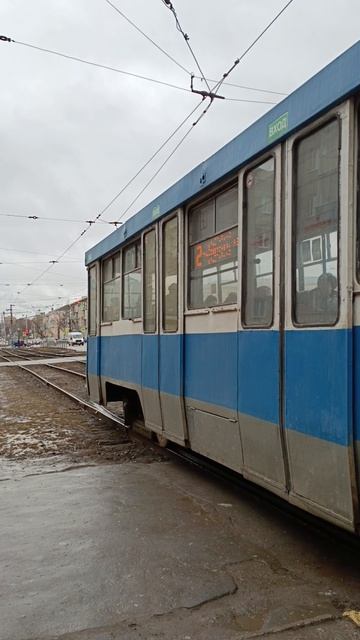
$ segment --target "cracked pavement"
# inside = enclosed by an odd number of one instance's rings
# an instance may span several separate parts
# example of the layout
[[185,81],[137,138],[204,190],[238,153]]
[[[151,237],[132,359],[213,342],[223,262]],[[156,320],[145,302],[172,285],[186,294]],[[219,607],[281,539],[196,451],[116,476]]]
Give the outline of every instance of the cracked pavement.
[[334,547],[333,541],[314,534],[254,498],[231,489],[182,464],[171,462],[149,464],[140,463],[74,467],[60,472],[19,475],[0,484],[1,502],[0,561],[2,579],[0,600],[1,640],[130,640],[169,638],[176,640],[234,640],[265,637],[287,640],[304,638],[334,640],[359,638],[359,629],[342,617],[346,609],[359,609],[359,563],[351,550]]

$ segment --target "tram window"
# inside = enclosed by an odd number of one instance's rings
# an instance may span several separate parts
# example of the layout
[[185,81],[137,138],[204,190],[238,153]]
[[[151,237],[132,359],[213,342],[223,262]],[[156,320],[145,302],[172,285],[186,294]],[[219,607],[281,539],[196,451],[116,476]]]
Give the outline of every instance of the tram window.
[[244,232],[243,241],[244,277],[243,281],[244,293],[243,322],[245,326],[260,327],[267,327],[271,325],[273,316],[273,276],[275,191],[274,193],[275,163],[274,158],[270,158],[245,174],[244,183],[245,202],[244,207]]
[[295,241],[294,284],[295,292],[294,311],[295,321],[300,324],[311,325],[330,325],[336,322],[339,308],[338,287],[338,243],[339,221],[339,124],[335,120],[300,141],[295,149],[295,201],[294,213]]
[[[237,304],[238,258],[238,227],[237,223],[238,201],[238,194],[237,185],[219,194],[200,206],[190,211],[189,216],[189,249],[190,275],[189,306],[194,309],[219,305]],[[204,218],[201,224],[201,214]]]
[[123,250],[122,301],[122,317],[125,319],[131,319],[141,317],[141,253],[140,242],[138,241]]
[[102,267],[102,318],[104,322],[114,321],[119,320],[120,314],[120,255],[116,254],[103,262]]
[[156,297],[156,234],[154,229],[144,235],[144,300],[143,304],[144,314],[144,331],[147,332],[152,333],[156,331],[156,308],[157,304]]
[[88,282],[89,312],[89,335],[96,335],[96,326],[97,304],[97,286],[96,267],[94,264],[89,270]]
[[164,224],[163,229],[163,322],[163,330],[169,332],[176,332],[178,328],[178,224],[176,216]]

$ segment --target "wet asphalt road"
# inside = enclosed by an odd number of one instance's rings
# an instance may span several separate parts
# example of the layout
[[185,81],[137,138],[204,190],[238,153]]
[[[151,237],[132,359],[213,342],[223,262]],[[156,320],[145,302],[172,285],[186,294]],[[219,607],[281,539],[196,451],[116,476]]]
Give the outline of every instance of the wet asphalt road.
[[342,616],[346,609],[360,609],[359,564],[352,551],[336,547],[333,541],[316,536],[254,498],[230,489],[186,466],[172,462],[145,464],[139,463],[47,468],[45,460],[40,463],[3,465],[0,486],[0,565],[1,569],[0,604],[0,640],[43,640],[118,639],[231,640],[254,637],[288,640],[304,638],[334,640],[359,638],[359,629]]

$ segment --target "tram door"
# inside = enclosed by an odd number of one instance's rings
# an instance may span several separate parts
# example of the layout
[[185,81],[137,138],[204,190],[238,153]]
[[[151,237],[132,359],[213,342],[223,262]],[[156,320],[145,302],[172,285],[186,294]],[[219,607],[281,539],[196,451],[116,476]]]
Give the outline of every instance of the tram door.
[[158,230],[155,226],[143,234],[142,242],[143,246],[143,327],[142,350],[142,396],[145,424],[147,428],[158,433],[162,431],[162,419],[160,402],[159,361],[159,329],[158,296],[159,289],[158,278]]
[[192,208],[188,211],[187,274],[188,290],[187,309],[185,313],[184,350],[185,367],[184,376],[184,394],[190,445],[192,449],[235,470],[242,470],[242,452],[237,411],[237,339],[238,317],[238,247],[239,241],[238,222],[239,202],[237,183],[224,188]]
[[353,521],[352,490],[353,477],[352,426],[352,300],[348,293],[352,286],[350,259],[352,251],[352,229],[349,202],[349,115],[347,106],[343,106],[311,129],[287,143],[288,185],[293,184],[293,195],[286,204],[289,214],[286,219],[287,230],[285,347],[284,360],[284,406],[287,446],[289,454],[290,490],[292,501],[319,511],[348,523]]
[[279,146],[275,151],[242,172],[240,181],[242,192],[242,252],[243,258],[241,268],[242,295],[238,339],[238,411],[243,451],[243,475],[280,493],[286,492],[286,455],[281,410],[281,335],[280,306],[281,206],[281,150]]
[[100,278],[100,266],[98,262],[89,268],[88,273],[88,332],[87,355],[86,364],[88,392],[92,400],[96,402],[101,402],[100,367],[101,344],[100,325],[100,287],[96,286]]
[[179,248],[183,246],[183,219],[181,213],[177,212],[161,222],[160,227],[160,241],[159,262],[160,280],[159,359],[159,384],[161,409],[163,424],[163,436],[184,445],[187,437],[183,395],[183,346],[184,342],[183,329],[183,268]]

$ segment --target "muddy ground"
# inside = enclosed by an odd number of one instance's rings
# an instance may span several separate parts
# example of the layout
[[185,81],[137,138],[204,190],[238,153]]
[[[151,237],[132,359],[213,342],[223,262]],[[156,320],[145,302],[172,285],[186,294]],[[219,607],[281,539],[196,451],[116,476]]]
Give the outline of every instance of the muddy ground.
[[143,443],[138,439],[129,436],[128,431],[100,417],[93,415],[54,390],[45,386],[30,375],[13,367],[2,367],[0,371],[0,460],[19,461],[42,459],[46,458],[54,462],[66,462],[71,464],[92,462],[101,463],[138,461],[149,462],[164,460],[165,456],[149,443]]

